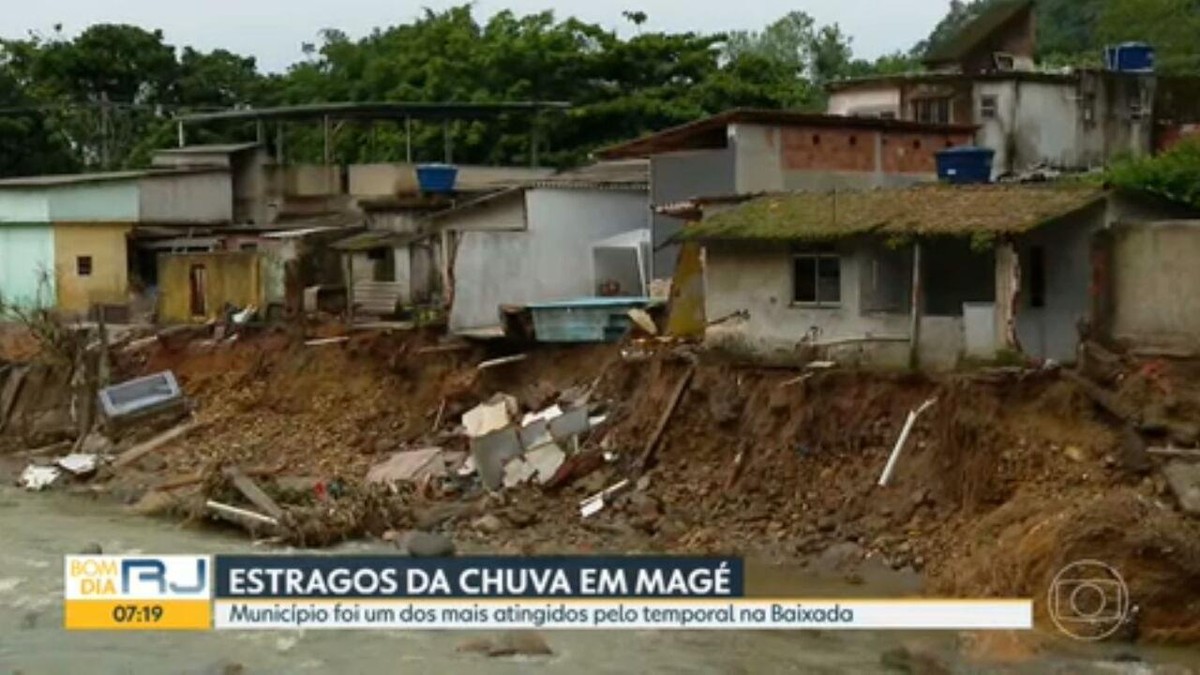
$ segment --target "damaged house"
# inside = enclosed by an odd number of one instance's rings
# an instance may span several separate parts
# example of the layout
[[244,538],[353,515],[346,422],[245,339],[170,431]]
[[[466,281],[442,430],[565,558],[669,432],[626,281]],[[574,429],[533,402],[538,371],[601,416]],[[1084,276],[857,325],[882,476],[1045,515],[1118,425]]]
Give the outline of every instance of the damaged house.
[[703,220],[686,227],[678,238],[704,245],[704,309],[708,317],[738,317],[708,327],[705,341],[730,350],[770,359],[831,358],[837,361],[889,366],[917,365],[931,369],[952,369],[965,358],[992,359],[1007,351],[1063,362],[1074,361],[1082,324],[1093,317],[1094,236],[1118,221],[1128,223],[1179,216],[1178,210],[1085,184],[982,184],[958,186],[932,184],[896,189],[766,195],[705,212]]
[[649,250],[647,169],[644,161],[602,163],[532,181],[466,203],[430,216],[431,229],[442,236],[443,262],[450,307],[449,328],[459,334],[496,335],[501,334],[501,307],[603,296],[640,297],[646,295]]

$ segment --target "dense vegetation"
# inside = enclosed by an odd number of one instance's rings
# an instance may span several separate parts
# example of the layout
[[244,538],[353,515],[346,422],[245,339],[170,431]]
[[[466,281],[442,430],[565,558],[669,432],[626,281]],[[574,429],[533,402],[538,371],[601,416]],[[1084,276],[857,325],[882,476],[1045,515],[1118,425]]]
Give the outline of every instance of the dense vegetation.
[[[647,15],[637,11],[623,14],[638,29],[628,38],[601,27],[546,12],[522,17],[506,11],[482,21],[466,6],[425,14],[410,23],[381,28],[358,40],[328,29],[319,44],[305,45],[305,58],[280,74],[261,74],[253,59],[221,50],[204,52],[167,45],[161,32],[125,25],[95,25],[74,38],[57,33],[0,43],[0,176],[142,165],[152,149],[173,143],[172,115],[184,111],[331,101],[434,101],[487,102],[534,99],[572,102],[570,112],[544,114],[536,121],[543,162],[563,166],[581,161],[591,149],[736,106],[822,108],[824,83],[840,77],[915,69],[923,51],[946,37],[993,0],[952,1],[946,17],[910,52],[867,61],[854,57],[850,40],[837,25],[821,26],[803,12],[793,12],[759,31],[718,34],[640,32]],[[1140,38],[1158,45],[1165,68],[1198,71],[1194,41],[1200,33],[1200,0],[1039,0],[1039,27],[1043,56],[1053,62],[1097,62],[1101,44]],[[527,163],[533,123],[526,115],[491,123],[457,122],[451,127],[455,159],[462,162]],[[391,123],[371,126],[348,125],[337,133],[335,153],[338,161],[395,160],[404,156],[404,129]],[[293,157],[315,159],[320,156],[321,140],[313,125],[290,125],[285,143]],[[416,125],[413,142],[417,158],[439,159],[444,144],[440,125]],[[190,139],[196,142],[252,136],[253,130],[243,125],[202,129]]]

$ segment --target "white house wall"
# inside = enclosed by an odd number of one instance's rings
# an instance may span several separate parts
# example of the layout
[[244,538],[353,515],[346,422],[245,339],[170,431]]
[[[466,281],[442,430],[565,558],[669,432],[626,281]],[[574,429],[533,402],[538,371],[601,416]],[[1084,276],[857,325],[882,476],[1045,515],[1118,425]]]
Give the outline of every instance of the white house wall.
[[[732,249],[725,247],[705,248],[705,308],[707,317],[725,317],[737,312],[748,312],[748,319],[728,321],[708,328],[705,341],[716,347],[769,360],[785,361],[796,358],[803,342],[814,339],[817,345],[829,345],[827,354],[842,362],[864,362],[876,365],[904,366],[907,362],[911,318],[907,312],[862,312],[860,291],[861,267],[870,264],[870,254],[847,245],[841,247],[841,304],[836,307],[805,307],[792,304],[792,257],[786,246],[754,249]],[[954,367],[963,348],[962,317],[924,317],[920,357],[923,365],[937,370]]]
[[[499,306],[503,304],[522,304],[595,296],[590,245],[594,242],[629,230],[645,227],[649,202],[647,192],[636,191],[535,188],[524,192],[529,226],[527,231],[461,231],[455,258],[455,291],[449,326],[455,331],[493,327],[499,324]],[[498,221],[506,218],[505,210],[493,215]],[[452,229],[460,229],[457,221]]]
[[525,195],[520,191],[516,191],[488,200],[474,207],[464,209],[447,216],[441,222],[444,228],[457,231],[518,231],[527,229],[527,211]]
[[895,86],[889,86],[885,88],[873,89],[858,89],[835,92],[831,94],[827,106],[827,112],[834,115],[861,116],[878,116],[884,112],[889,112],[896,117],[900,117],[900,88]]

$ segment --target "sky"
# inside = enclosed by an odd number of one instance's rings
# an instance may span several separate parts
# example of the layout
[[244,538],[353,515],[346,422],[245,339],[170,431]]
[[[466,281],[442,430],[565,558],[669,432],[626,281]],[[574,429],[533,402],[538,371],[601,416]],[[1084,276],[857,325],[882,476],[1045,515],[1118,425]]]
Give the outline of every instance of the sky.
[[[302,58],[301,45],[305,42],[317,42],[320,29],[338,28],[357,38],[377,27],[406,22],[418,16],[425,6],[435,10],[463,4],[463,0],[120,0],[6,0],[0,28],[0,37],[23,38],[31,31],[49,35],[57,23],[70,36],[95,23],[129,23],[163,30],[167,42],[178,47],[187,45],[206,51],[219,48],[257,57],[260,69],[277,73]],[[852,38],[856,56],[868,58],[907,48],[926,36],[948,8],[948,0],[684,0],[477,0],[476,17],[485,17],[507,8],[521,15],[551,9],[560,17],[572,16],[627,34],[635,29],[621,17],[622,11],[644,11],[649,18],[642,31],[693,31],[706,33],[744,29],[758,29],[792,10],[802,10],[813,16],[819,24],[837,23]]]

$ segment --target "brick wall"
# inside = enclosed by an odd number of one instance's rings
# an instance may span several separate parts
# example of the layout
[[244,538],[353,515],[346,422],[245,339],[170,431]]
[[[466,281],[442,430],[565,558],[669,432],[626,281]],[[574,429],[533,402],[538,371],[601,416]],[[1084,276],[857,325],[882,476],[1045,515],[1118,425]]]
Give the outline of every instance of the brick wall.
[[[906,133],[854,128],[806,127],[793,127],[781,130],[781,160],[785,171],[821,171],[874,172],[879,165],[884,173],[932,173],[936,170],[935,153],[947,147],[970,144],[972,139],[969,133]],[[877,163],[876,150],[882,151],[882,157]],[[876,138],[882,134],[882,143],[877,144]]]

